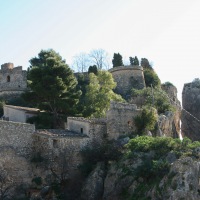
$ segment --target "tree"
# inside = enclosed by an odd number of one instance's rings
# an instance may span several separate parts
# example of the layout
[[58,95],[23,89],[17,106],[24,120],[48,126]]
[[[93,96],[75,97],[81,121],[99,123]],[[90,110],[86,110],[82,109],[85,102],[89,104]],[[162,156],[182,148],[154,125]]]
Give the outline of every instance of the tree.
[[76,68],[78,72],[85,72],[90,64],[90,62],[89,58],[87,54],[82,52],[83,53],[77,54],[79,55],[74,56],[73,62],[72,66],[73,64],[73,68]]
[[161,85],[160,79],[159,78],[155,71],[152,69],[145,69],[144,71],[144,75],[146,86],[149,87],[153,86],[154,87],[160,87]]
[[109,61],[108,54],[105,50],[101,49],[95,49],[91,51],[90,51],[89,55],[90,59],[90,63],[97,66],[97,68],[101,70],[102,69],[109,69]]
[[134,65],[138,66],[139,65],[139,61],[137,57],[138,56],[135,56],[133,64]]
[[133,57],[129,57],[130,63],[132,65],[134,65],[134,58]]
[[114,53],[113,60],[112,59],[113,67],[123,66],[123,62],[122,57],[119,53]]
[[123,101],[122,97],[121,96],[114,93],[113,90],[116,86],[116,84],[113,79],[112,74],[107,71],[99,71],[97,77],[95,74],[91,73],[89,75],[89,84],[86,88],[86,103],[87,101],[86,107],[87,115],[90,117],[100,117],[105,116],[107,110],[109,109],[111,100],[118,101]]
[[74,76],[72,71],[62,58],[58,53],[51,49],[52,50],[42,50],[38,55],[38,57],[33,58],[30,60],[31,68],[29,74],[30,81],[31,81],[29,86],[31,91],[26,92],[22,97],[26,100],[36,103],[37,107],[53,115],[54,127],[59,126],[59,114],[73,114],[73,108],[78,102],[79,97],[81,92],[76,89],[77,82]]
[[88,73],[94,73],[96,76],[98,72],[97,66],[95,65],[91,66],[88,68]]
[[145,58],[141,58],[141,66],[145,68],[151,68],[151,66],[148,60],[148,59]]
[[131,65],[135,65],[138,66],[139,65],[139,61],[136,55],[133,59],[133,57],[129,57],[130,63]]

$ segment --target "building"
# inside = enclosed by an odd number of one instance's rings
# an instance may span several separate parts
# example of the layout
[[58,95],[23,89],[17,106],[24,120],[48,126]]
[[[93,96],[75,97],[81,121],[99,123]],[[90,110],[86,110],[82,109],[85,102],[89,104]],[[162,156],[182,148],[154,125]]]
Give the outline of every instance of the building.
[[8,105],[4,105],[3,110],[4,110],[4,114],[3,118],[8,121],[18,122],[25,123],[27,122],[27,119],[31,118],[29,117],[37,116],[40,111],[39,109],[33,108],[24,107]]

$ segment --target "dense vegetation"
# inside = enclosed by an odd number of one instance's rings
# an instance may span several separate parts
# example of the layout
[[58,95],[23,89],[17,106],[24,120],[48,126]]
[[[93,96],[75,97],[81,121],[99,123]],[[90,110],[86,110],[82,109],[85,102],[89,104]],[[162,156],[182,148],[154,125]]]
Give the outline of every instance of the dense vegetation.
[[[180,139],[175,139],[168,137],[155,137],[141,136],[130,140],[126,146],[127,150],[124,156],[124,160],[134,159],[132,160],[142,159],[141,164],[137,168],[133,169],[126,166],[122,166],[122,168],[126,174],[130,176],[134,176],[137,183],[134,193],[130,195],[126,189],[122,194],[126,199],[134,200],[138,199],[142,199],[147,200],[148,198],[147,192],[155,188],[162,178],[166,175],[168,176],[168,184],[170,184],[170,180],[176,175],[171,172],[170,174],[170,165],[172,161],[170,161],[169,156],[174,161],[182,156],[191,156],[196,157],[194,149],[200,146],[200,142],[192,142],[189,138],[184,138],[182,142]],[[160,191],[156,188],[158,195]]]
[[159,114],[161,113],[165,113],[167,111],[174,111],[174,107],[172,106],[168,97],[168,96],[165,91],[164,91],[160,88],[154,88],[152,91],[152,88],[148,87],[141,90],[133,89],[132,88],[131,94],[132,98],[135,98],[135,102],[137,105],[141,107],[146,105],[147,106],[152,106],[156,108]]

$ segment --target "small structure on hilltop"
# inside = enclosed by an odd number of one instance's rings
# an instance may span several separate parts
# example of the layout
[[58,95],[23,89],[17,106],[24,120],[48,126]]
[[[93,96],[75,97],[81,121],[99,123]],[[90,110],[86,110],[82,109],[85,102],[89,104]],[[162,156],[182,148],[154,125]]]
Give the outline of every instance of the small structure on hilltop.
[[22,66],[14,67],[14,64],[12,63],[6,63],[1,65],[0,76],[0,98],[9,99],[15,97],[17,97],[27,89],[27,74],[26,70],[22,70]]
[[143,70],[143,67],[139,66],[134,66],[128,65],[130,66],[125,66],[115,67],[109,70],[113,77],[115,82],[117,83],[117,86],[115,90],[116,93],[122,95],[126,100],[127,98],[127,94],[129,93],[132,88],[139,89],[143,89],[145,86],[145,82]]

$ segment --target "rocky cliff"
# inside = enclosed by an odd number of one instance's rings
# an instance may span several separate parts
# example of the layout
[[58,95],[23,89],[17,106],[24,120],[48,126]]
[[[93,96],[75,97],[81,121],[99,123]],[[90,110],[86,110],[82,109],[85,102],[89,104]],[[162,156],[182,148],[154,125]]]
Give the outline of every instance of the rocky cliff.
[[[154,143],[151,148],[147,148],[152,144],[147,144],[148,139],[143,138],[144,140],[137,138],[138,142],[136,146],[132,142],[132,153],[125,154],[125,156],[120,160],[116,162],[111,162],[106,168],[102,167],[102,163],[97,164],[97,166],[87,179],[84,185],[83,192],[83,199],[98,200],[137,200],[141,199],[146,200],[191,200],[196,200],[200,199],[200,147],[193,148],[195,145],[186,139],[182,144],[175,140],[169,138],[163,139],[150,139],[150,143]],[[174,149],[170,151],[172,142],[174,145]],[[135,150],[142,146],[141,151]],[[145,140],[146,145],[142,144]],[[160,144],[156,147],[155,147],[156,144]]]
[[182,105],[184,109],[182,111],[182,118],[181,116],[182,122],[182,128],[181,126],[182,131],[182,135],[190,138],[193,140],[200,140],[200,131],[199,133],[200,127],[200,120],[199,122],[200,116],[200,80],[198,79],[197,79],[193,81],[193,82],[185,84],[183,89],[182,96]]

